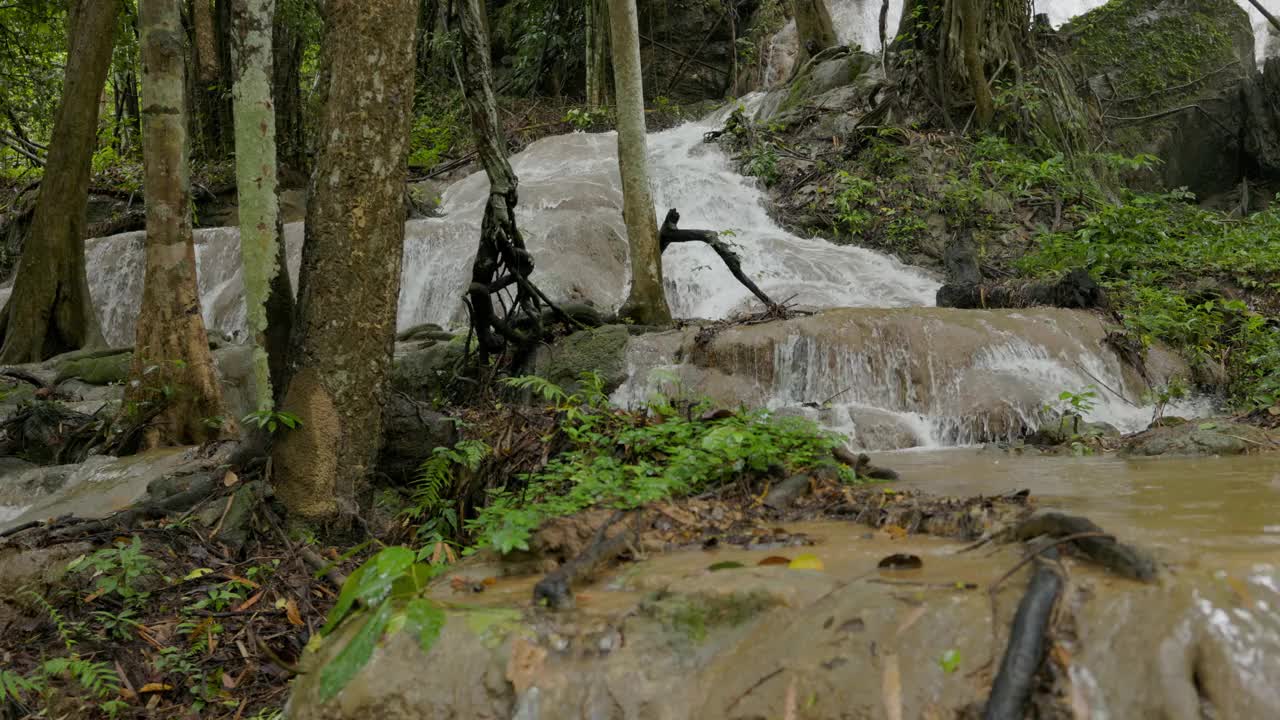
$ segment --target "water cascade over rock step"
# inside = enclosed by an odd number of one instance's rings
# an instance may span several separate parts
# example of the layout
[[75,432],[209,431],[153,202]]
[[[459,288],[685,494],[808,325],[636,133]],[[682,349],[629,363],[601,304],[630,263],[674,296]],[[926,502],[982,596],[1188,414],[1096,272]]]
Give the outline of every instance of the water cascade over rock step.
[[[1139,431],[1152,420],[1152,408],[1142,407],[1149,383],[1104,344],[1108,329],[1098,316],[1085,312],[1046,308],[1016,311],[966,311],[936,308],[903,309],[835,309],[784,321],[722,327],[691,328],[632,337],[625,350],[629,378],[612,396],[619,405],[637,404],[657,391],[681,392],[727,405],[763,406],[805,415],[848,434],[855,445],[871,450],[965,444],[1016,439],[1045,421],[1044,406],[1055,402],[1063,391],[1078,392],[1092,386],[1098,394],[1089,420],[1106,422],[1123,431]],[[1156,347],[1147,355],[1146,368],[1151,384],[1159,386],[1175,375],[1188,376],[1187,366],[1167,349]]]
[[[650,159],[657,214],[678,207],[685,227],[723,231],[742,256],[744,272],[773,298],[815,307],[866,306],[894,307],[931,305],[939,283],[927,273],[876,252],[793,235],[779,227],[767,214],[764,195],[752,179],[737,174],[718,145],[702,143],[702,134],[720,124],[716,116],[649,136]],[[533,278],[555,301],[590,301],[607,312],[621,305],[627,290],[628,266],[614,133],[574,133],[541,139],[511,159],[520,180],[519,226],[537,263]],[[455,328],[466,320],[460,300],[469,278],[488,190],[485,174],[478,172],[455,183],[443,195],[442,216],[407,222],[398,325],[403,330],[426,322]],[[131,345],[143,286],[143,232],[133,232],[87,242],[88,281],[110,345]],[[696,244],[671,247],[663,256],[667,295],[676,317],[719,319],[757,304],[710,248]],[[195,231],[197,266],[205,325],[234,338],[243,339],[245,316],[237,229],[215,228]],[[285,225],[289,270],[296,283],[303,237],[302,223]]]

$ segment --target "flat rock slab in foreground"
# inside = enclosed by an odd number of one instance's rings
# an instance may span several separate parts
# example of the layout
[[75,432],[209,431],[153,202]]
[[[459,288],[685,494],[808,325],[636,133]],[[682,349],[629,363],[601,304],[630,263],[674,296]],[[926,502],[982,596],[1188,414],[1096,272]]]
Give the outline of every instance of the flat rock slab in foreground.
[[[664,718],[724,718],[953,717],[956,711],[985,699],[1011,616],[1026,582],[1025,569],[1009,579],[998,594],[998,645],[993,648],[988,587],[1020,558],[1013,545],[988,558],[981,553],[957,554],[959,543],[914,536],[902,538],[849,523],[824,522],[789,526],[820,541],[814,547],[676,552],[625,566],[578,594],[579,610],[554,615],[528,606],[535,577],[498,581],[482,594],[454,592],[444,580],[434,594],[448,605],[446,627],[427,653],[407,632],[389,634],[373,652],[372,658],[334,698],[322,702],[323,666],[357,635],[362,622],[348,622],[305,661],[307,672],[297,680],[286,716],[295,720],[458,718]],[[1162,585],[1139,585],[1069,563],[1070,583],[1063,600],[1075,616],[1076,642],[1065,632],[1057,634],[1077,701],[1092,717],[1181,717],[1204,698],[1223,717],[1280,717],[1280,621],[1270,611],[1280,600],[1276,589],[1246,581],[1248,600],[1206,573],[1186,572]],[[811,552],[826,565],[822,571],[757,564],[770,555],[790,557]],[[923,569],[893,572],[876,570],[879,560],[893,553],[915,554],[923,560]],[[711,564],[737,562],[741,567],[711,571]]]

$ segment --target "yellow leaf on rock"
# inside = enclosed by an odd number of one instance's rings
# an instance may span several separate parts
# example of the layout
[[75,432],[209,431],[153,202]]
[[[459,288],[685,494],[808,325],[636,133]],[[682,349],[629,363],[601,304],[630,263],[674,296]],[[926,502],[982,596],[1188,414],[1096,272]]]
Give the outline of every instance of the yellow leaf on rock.
[[799,555],[788,564],[791,569],[801,569],[818,570],[820,571],[825,569],[823,562],[815,555],[806,553]]

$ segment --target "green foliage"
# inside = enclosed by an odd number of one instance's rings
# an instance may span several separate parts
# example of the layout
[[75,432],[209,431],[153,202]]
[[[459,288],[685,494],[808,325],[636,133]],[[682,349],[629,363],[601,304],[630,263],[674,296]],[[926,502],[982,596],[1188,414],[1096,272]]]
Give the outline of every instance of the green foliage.
[[746,153],[743,168],[744,174],[759,178],[766,187],[771,186],[776,183],[780,176],[777,151],[773,143],[766,141],[751,147]]
[[[1174,12],[1152,13],[1150,4],[1137,0],[1113,0],[1071,21],[1071,32],[1077,40],[1073,47],[1091,72],[1101,72],[1119,68],[1123,71],[1114,75],[1121,84],[1116,90],[1121,97],[1152,94],[1170,87],[1182,85],[1234,60],[1230,33],[1233,15],[1237,10],[1226,0],[1191,0]],[[1177,100],[1166,95],[1158,99],[1162,102]]]
[[66,657],[56,658],[45,661],[42,667],[43,672],[47,677],[63,676],[69,678],[85,690],[100,698],[105,698],[118,692],[120,685],[119,677],[115,671],[107,662],[86,660],[76,655]]
[[[415,562],[415,552],[405,547],[387,547],[371,558],[349,576],[320,633],[324,637],[330,635],[346,620],[362,623],[336,656],[320,669],[320,694],[323,702],[337,695],[367,663],[374,649],[386,634],[407,632],[417,639],[424,652],[428,652],[437,640],[445,622],[445,613],[437,603],[419,596],[436,572],[430,566]],[[356,613],[357,603],[364,608],[365,612]]]
[[20,702],[27,693],[40,694],[46,690],[47,684],[45,678],[38,676],[28,678],[11,670],[0,668],[0,706],[6,701]]
[[624,509],[702,490],[781,467],[786,473],[828,466],[852,479],[851,472],[834,461],[830,451],[843,441],[836,434],[823,431],[806,418],[774,417],[766,411],[739,410],[713,423],[691,420],[710,408],[710,404],[678,402],[659,394],[640,412],[610,409],[599,378],[587,372],[582,393],[571,395],[540,378],[523,377],[508,381],[515,387],[538,387],[542,396],[556,403],[564,418],[559,427],[569,446],[537,473],[522,477],[524,487],[493,490],[487,506],[468,525],[479,545],[488,545],[503,553],[528,548],[529,537],[543,521],[597,505]]
[[447,504],[443,493],[453,484],[456,468],[475,471],[492,450],[488,445],[478,440],[462,440],[452,448],[440,447],[435,449],[431,457],[422,463],[419,475],[413,484],[411,504],[401,512],[408,520],[421,522],[416,533],[419,542],[426,546],[445,541],[457,534],[460,529],[456,510]]
[[140,538],[135,535],[129,543],[119,541],[111,548],[100,549],[90,555],[77,558],[68,565],[69,570],[77,572],[91,572],[94,580],[95,593],[101,596],[115,596],[129,605],[144,601],[148,594],[139,585],[155,572],[155,560],[144,553]]
[[408,163],[412,167],[428,169],[434,167],[459,143],[468,138],[462,103],[456,94],[445,94],[420,99],[410,136],[410,151]]
[[586,131],[605,125],[610,117],[607,108],[569,108],[564,117],[564,121],[570,124],[575,130]]
[[1079,227],[1071,231],[1041,234],[1038,249],[1022,260],[1021,267],[1030,274],[1051,274],[1074,268],[1088,269],[1116,297],[1127,328],[1144,343],[1163,341],[1181,350],[1194,364],[1217,360],[1227,367],[1234,402],[1247,409],[1275,405],[1280,396],[1280,328],[1239,300],[1224,299],[1215,288],[1218,283],[1230,283],[1247,290],[1273,296],[1280,288],[1280,242],[1280,209],[1274,208],[1240,220],[1188,204],[1189,193],[1133,194],[1118,204],[1105,204],[1088,213]]
[[269,433],[274,433],[280,428],[295,429],[302,425],[301,418],[288,411],[267,408],[247,414],[242,420],[243,423],[261,428],[266,428]]
[[[928,233],[924,215],[936,208],[936,203],[915,192],[909,181],[874,182],[870,179],[842,170],[836,173],[838,186],[832,198],[836,214],[836,231],[855,237],[860,243],[904,249]],[[874,161],[887,170],[897,168],[898,158],[889,151]],[[877,143],[872,146],[884,149],[891,147],[885,143]]]
[[53,623],[61,640],[67,650],[71,650],[75,645],[78,637],[84,633],[83,623],[69,622],[62,613],[40,594],[26,587],[21,594],[30,599],[33,603],[41,608]]

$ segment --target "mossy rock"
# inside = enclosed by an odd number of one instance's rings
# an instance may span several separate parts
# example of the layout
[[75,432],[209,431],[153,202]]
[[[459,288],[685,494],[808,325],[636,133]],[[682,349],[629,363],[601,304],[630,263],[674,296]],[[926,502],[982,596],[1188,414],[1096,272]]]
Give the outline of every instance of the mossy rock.
[[411,350],[397,356],[394,361],[391,380],[392,388],[419,400],[432,400],[443,393],[453,378],[453,371],[464,354],[464,342],[461,337],[449,342],[434,342],[430,345]]
[[55,382],[76,378],[90,385],[107,385],[124,382],[128,378],[132,362],[132,351],[112,350],[110,351],[92,351],[85,353],[75,353],[64,356],[56,362],[57,375]]
[[611,392],[623,383],[628,377],[625,356],[625,351],[631,332],[628,326],[614,324],[573,333],[551,346],[540,350],[535,361],[535,373],[570,392],[575,391],[584,372],[595,372],[603,379],[605,392]]
[[1192,421],[1179,425],[1154,427],[1128,439],[1122,452],[1127,455],[1144,456],[1175,455],[1238,455],[1273,447],[1266,431],[1254,426],[1222,420],[1211,421]]

